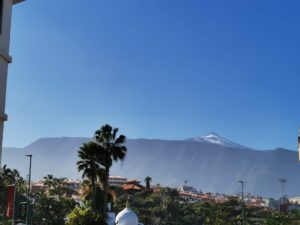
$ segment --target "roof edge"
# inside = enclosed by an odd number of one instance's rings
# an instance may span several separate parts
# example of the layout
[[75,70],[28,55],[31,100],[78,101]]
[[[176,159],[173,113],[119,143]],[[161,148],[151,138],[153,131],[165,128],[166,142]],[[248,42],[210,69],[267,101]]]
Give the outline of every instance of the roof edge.
[[22,2],[26,0],[12,0],[13,4],[17,4]]

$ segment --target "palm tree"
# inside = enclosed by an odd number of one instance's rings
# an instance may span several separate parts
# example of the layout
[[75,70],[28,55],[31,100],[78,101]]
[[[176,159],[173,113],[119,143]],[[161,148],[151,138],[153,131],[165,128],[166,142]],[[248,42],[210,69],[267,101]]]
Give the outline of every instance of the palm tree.
[[152,178],[148,176],[145,178],[146,186],[146,187],[149,191],[150,187],[150,183],[152,180]]
[[78,192],[81,198],[85,200],[90,199],[91,199],[92,188],[91,181],[86,179],[80,184],[80,186]]
[[119,135],[117,138],[118,128],[112,128],[110,125],[106,124],[96,131],[94,137],[94,141],[99,147],[103,161],[101,163],[104,167],[103,187],[104,191],[104,213],[106,213],[107,209],[107,203],[108,183],[110,167],[112,166],[113,161],[123,160],[125,157],[127,150],[127,149],[125,145],[126,137],[123,135]]
[[88,143],[83,143],[78,152],[78,154],[80,159],[77,163],[77,165],[78,171],[82,171],[82,179],[86,178],[91,181],[92,191],[92,204],[93,210],[96,210],[95,205],[96,207],[96,187],[97,177],[103,173],[103,168],[100,163],[102,162],[100,153],[99,149],[99,145],[93,142],[86,142]]
[[46,175],[48,176],[43,177],[43,181],[44,187],[45,188],[47,193],[50,194],[50,191],[54,188],[55,184],[54,176],[51,174]]
[[[0,174],[0,213],[1,211],[3,215],[2,216],[4,218],[6,206],[6,201],[7,195],[6,190],[8,185],[16,185],[16,187],[21,189],[22,187],[22,191],[26,190],[25,189],[25,183],[23,179],[20,175],[19,171],[15,169],[11,169],[6,166],[8,165],[4,165],[3,168],[3,172],[4,173]],[[24,192],[20,192],[23,193],[25,193]]]
[[59,196],[60,199],[63,196],[71,196],[73,192],[72,191],[69,187],[67,178],[63,177],[61,178],[54,178],[55,183],[54,194]]
[[12,170],[9,168],[8,168],[6,164],[3,167],[3,173],[1,175],[0,180],[2,180],[2,182],[6,182],[8,184],[12,184],[14,183],[16,174],[14,173],[20,173],[16,170]]

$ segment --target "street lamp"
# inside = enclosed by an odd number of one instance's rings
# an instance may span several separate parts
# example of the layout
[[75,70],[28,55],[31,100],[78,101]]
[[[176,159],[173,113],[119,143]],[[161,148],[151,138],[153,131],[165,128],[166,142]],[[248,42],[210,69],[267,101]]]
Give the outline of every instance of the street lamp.
[[27,202],[26,217],[26,225],[28,225],[29,215],[29,200],[31,185],[31,169],[32,159],[32,155],[30,154],[25,156],[28,157],[29,157],[30,160],[29,165],[29,177],[28,182],[27,197]]
[[244,181],[242,180],[237,181],[240,183],[241,183],[242,189],[242,225],[246,224],[245,223],[245,212],[244,205],[245,207],[244,200]]
[[285,202],[285,191],[284,190],[285,184],[287,181],[287,179],[285,178],[280,178],[277,180],[281,183],[282,189],[282,204],[286,203]]

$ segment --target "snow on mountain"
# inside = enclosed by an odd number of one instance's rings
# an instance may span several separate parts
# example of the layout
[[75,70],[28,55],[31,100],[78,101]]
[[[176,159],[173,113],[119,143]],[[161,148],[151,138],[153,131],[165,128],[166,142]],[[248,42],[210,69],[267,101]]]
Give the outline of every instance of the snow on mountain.
[[247,148],[248,150],[248,147],[240,145],[225,138],[219,135],[214,132],[211,132],[204,136],[195,137],[187,140],[197,141],[198,142],[203,142],[215,144],[220,145],[225,147],[236,148]]

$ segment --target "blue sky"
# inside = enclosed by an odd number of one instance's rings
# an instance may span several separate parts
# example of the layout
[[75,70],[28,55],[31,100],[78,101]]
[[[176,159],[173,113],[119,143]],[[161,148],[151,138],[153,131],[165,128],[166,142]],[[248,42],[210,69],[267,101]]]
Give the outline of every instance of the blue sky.
[[181,139],[202,135],[214,131],[225,137],[241,144],[260,149],[271,149],[279,146],[295,150],[300,114],[299,89],[300,79],[300,13],[300,4],[298,0],[283,1],[275,0],[229,1],[179,0],[105,0],[82,1],[76,0],[28,0],[14,8],[11,44],[11,51],[14,61],[10,66],[6,109],[9,119],[5,126],[4,146],[24,146],[41,137],[74,136],[92,136],[94,131],[106,122],[120,128],[120,132],[131,138],[143,138]]

